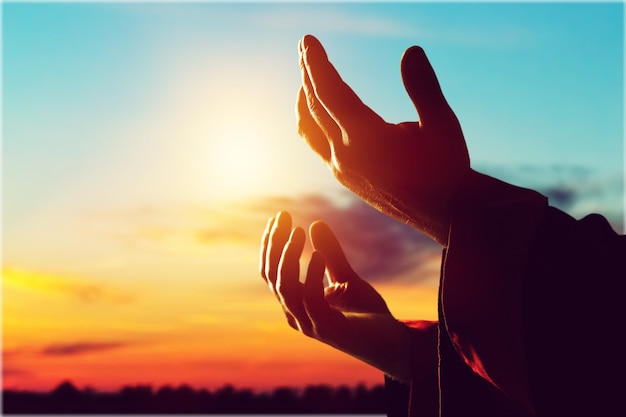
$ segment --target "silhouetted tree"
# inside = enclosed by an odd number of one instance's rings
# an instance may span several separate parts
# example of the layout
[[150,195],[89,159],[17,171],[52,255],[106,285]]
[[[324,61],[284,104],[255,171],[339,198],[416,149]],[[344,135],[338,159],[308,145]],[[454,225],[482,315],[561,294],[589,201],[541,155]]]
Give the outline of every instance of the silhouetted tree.
[[343,385],[336,389],[334,393],[334,402],[337,408],[332,412],[341,413],[346,413],[353,412],[355,406],[354,402],[354,398],[352,390],[348,386]]
[[302,398],[304,404],[303,404],[306,409],[316,413],[322,413],[333,410],[329,410],[334,402],[332,388],[324,385],[318,385],[314,386],[309,386],[305,388]]
[[298,408],[298,398],[295,389],[288,387],[277,387],[273,392],[271,396],[272,408],[271,412],[278,413],[292,413],[301,411],[299,406]]
[[141,385],[137,386],[127,386],[121,389],[119,393],[120,406],[125,412],[134,413],[140,412],[153,407],[153,392],[151,386]]
[[346,386],[335,388],[325,385],[308,386],[301,391],[291,387],[279,387],[269,393],[256,393],[250,389],[237,389],[231,385],[226,385],[213,392],[206,389],[197,390],[186,384],[176,387],[164,386],[155,391],[148,385],[125,386],[116,393],[98,392],[91,388],[80,390],[70,381],[64,381],[48,393],[41,393],[11,390],[3,391],[3,413],[8,414],[136,414],[140,413],[159,414],[186,414],[190,413],[213,414],[295,414],[312,413],[355,414],[384,413],[384,390],[381,385],[370,389],[361,384],[353,390]]

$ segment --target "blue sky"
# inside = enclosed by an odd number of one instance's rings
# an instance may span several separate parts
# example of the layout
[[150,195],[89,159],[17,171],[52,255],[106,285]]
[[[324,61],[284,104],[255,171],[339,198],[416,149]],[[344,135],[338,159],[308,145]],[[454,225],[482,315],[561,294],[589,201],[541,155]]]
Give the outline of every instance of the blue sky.
[[[210,126],[213,118],[231,118],[257,129],[258,119],[273,119],[266,132],[284,143],[293,141],[292,96],[299,83],[294,45],[303,33],[313,33],[321,39],[343,76],[370,106],[392,122],[416,118],[402,87],[398,69],[400,54],[411,44],[422,44],[431,58],[445,92],[462,123],[475,168],[518,171],[522,165],[549,169],[553,166],[584,167],[598,178],[619,175],[623,164],[623,25],[621,4],[570,3],[548,4],[471,3],[323,4],[107,4],[4,4],[4,137],[7,208],[27,206],[76,181],[76,175],[116,164],[116,170],[137,170],[138,159],[128,158],[123,162],[111,155],[121,152],[143,158],[146,166],[160,158],[153,151],[176,148],[175,129],[163,139],[127,138],[128,127],[142,118],[162,121],[163,130],[192,116]],[[311,178],[322,175],[304,149],[296,150],[290,142],[284,151],[302,160],[290,163],[266,161],[289,169],[294,165],[311,166]],[[275,176],[269,176],[268,192],[280,192]],[[175,169],[161,159],[151,169]],[[305,184],[331,186],[327,181],[301,181]],[[195,89],[206,97],[184,96]],[[242,112],[271,114],[245,117]],[[290,193],[301,186],[284,186]]]

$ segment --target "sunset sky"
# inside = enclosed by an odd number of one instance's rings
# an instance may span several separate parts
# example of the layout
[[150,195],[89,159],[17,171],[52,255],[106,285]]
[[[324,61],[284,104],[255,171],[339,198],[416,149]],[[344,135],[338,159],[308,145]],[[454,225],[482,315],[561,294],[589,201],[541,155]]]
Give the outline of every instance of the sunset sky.
[[552,204],[579,218],[590,212],[601,212],[620,233],[624,226],[623,11],[622,3],[466,3],[338,3],[101,3],[3,3],[2,7],[3,263],[3,387],[48,390],[67,378],[79,386],[111,391],[125,384],[178,385],[213,388],[228,384],[262,390],[284,385],[381,383],[383,374],[293,331],[257,271],[260,237],[268,217],[288,209],[300,226],[322,218],[336,230],[356,271],[375,285],[399,319],[435,319],[440,248],[424,236],[374,211],[346,192],[296,134],[294,106],[300,80],[296,43],[306,32],[318,36],[343,77],[367,104],[392,123],[418,118],[400,82],[399,60],[406,47],[421,44],[430,58],[445,93],[462,124],[475,169],[548,195]]

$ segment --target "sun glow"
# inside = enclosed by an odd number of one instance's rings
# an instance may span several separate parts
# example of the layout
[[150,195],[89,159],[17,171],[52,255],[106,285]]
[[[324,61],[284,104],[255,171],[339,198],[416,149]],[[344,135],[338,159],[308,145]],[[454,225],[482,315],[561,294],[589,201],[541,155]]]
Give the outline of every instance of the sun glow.
[[202,169],[204,177],[208,180],[210,192],[217,198],[224,198],[229,199],[261,194],[266,190],[268,186],[276,181],[279,175],[272,163],[273,156],[262,131],[256,131],[253,127],[245,126],[232,126],[228,129],[223,129],[212,134],[206,141],[207,149],[202,157],[204,160]]

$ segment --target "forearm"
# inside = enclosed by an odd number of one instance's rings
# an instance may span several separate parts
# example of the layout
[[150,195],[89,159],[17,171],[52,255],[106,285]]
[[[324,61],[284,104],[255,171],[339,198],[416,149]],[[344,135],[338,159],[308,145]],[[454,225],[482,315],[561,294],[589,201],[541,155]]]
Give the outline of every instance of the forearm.
[[377,368],[393,378],[406,383],[410,382],[414,371],[419,373],[421,369],[426,369],[437,361],[437,322],[423,321],[411,322],[410,328],[390,315],[381,315],[366,317],[351,316],[350,337],[346,338],[348,342],[341,345],[331,344],[344,352]]

